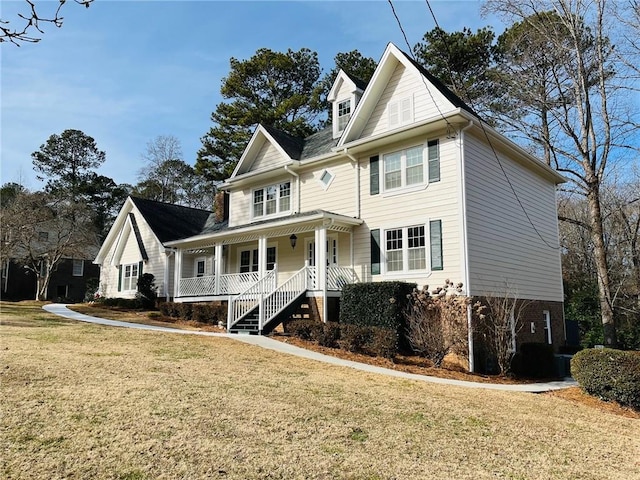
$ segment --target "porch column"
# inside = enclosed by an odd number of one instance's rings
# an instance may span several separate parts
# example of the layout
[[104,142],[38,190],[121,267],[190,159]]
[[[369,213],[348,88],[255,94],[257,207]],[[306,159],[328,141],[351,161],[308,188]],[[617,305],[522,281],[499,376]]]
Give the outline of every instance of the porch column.
[[258,269],[259,277],[262,278],[267,272],[267,239],[264,235],[258,238]]
[[223,244],[216,244],[214,248],[214,270],[213,274],[214,276],[214,291],[215,295],[219,295],[220,291],[220,282],[221,280],[220,275],[222,274],[223,258]]
[[317,284],[316,288],[322,292],[322,318],[323,322],[327,321],[327,257],[327,231],[325,226],[321,226],[315,228],[315,248],[316,266]]
[[174,298],[181,296],[180,289],[180,281],[182,274],[182,269],[183,251],[179,248],[175,253],[174,289]]

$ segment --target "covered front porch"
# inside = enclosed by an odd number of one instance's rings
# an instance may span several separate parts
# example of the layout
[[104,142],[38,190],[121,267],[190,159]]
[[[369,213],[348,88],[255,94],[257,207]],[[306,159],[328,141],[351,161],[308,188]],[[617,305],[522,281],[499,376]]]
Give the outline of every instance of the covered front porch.
[[353,263],[353,227],[360,224],[361,220],[321,211],[317,211],[235,227],[226,227],[210,233],[175,242],[171,245],[175,250],[174,302],[197,302],[219,300],[228,300],[230,307],[238,308],[237,312],[230,312],[230,318],[234,320],[246,314],[250,306],[260,302],[260,298],[270,296],[277,305],[270,306],[270,317],[293,295],[304,294],[317,297],[338,296],[344,284],[358,282]]

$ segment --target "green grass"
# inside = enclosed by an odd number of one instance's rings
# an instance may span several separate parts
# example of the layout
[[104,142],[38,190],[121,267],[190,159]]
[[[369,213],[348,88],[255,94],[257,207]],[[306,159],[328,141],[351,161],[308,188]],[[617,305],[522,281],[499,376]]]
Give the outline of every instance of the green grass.
[[208,478],[255,479],[495,479],[640,479],[640,421],[617,416],[548,396],[460,388],[396,379],[293,357],[226,339],[138,331],[61,321],[41,311],[39,304],[1,304],[0,309],[0,381],[2,393],[0,428],[0,478],[23,479],[77,478],[105,479]]

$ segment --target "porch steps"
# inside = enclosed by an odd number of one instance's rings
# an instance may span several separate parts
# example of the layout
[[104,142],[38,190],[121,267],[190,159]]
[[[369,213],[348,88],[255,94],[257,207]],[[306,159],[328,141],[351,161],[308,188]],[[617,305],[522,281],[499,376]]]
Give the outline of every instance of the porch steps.
[[246,316],[234,325],[229,331],[229,333],[236,334],[249,334],[256,335],[269,333],[284,321],[305,318],[311,318],[311,308],[306,299],[304,293],[293,301],[281,312],[273,319],[265,325],[262,332],[259,331],[259,311],[257,307]]
[[255,308],[244,318],[235,324],[229,331],[229,333],[236,334],[244,334],[259,335],[259,317],[258,308]]

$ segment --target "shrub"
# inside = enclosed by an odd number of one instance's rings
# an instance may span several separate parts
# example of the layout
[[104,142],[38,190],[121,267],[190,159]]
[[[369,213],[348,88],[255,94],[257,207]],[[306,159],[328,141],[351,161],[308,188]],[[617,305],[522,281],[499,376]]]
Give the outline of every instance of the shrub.
[[404,314],[408,300],[407,296],[412,292],[417,284],[396,281],[392,282],[381,282],[350,284],[343,287],[340,305],[340,323],[361,326],[378,327],[396,331],[402,347],[409,346],[405,340],[405,319]]
[[95,301],[98,292],[99,286],[99,278],[89,278],[86,283],[86,288],[84,297],[84,301],[87,302]]
[[154,309],[157,296],[157,288],[155,285],[155,279],[154,275],[145,272],[138,280],[137,284],[138,290],[136,293],[136,297],[139,301],[142,307],[146,309]]
[[100,303],[106,307],[133,310],[140,310],[143,308],[141,304],[139,299],[135,298],[131,299],[127,298],[112,297],[108,298],[103,298]]
[[320,345],[331,348],[336,348],[341,335],[341,325],[336,322],[328,322],[324,323],[321,332],[319,332],[317,340]]
[[295,320],[289,323],[287,327],[289,331],[292,335],[305,340],[312,340],[312,330],[316,327],[319,322],[312,320],[302,319],[300,320]]
[[175,303],[176,312],[178,317],[184,320],[192,320],[193,304],[187,303]]
[[172,302],[159,302],[157,306],[157,307],[161,314],[167,317],[171,317],[173,309]]
[[338,344],[342,349],[352,352],[362,352],[364,346],[369,340],[371,332],[370,328],[357,325],[347,324],[341,324],[341,335]]
[[531,378],[547,378],[555,376],[555,361],[553,349],[551,345],[544,343],[523,343],[520,347],[519,351],[514,355],[511,365],[511,369],[516,376]]
[[219,303],[215,303],[196,303],[192,304],[191,319],[198,322],[215,325],[220,321],[226,321],[226,309]]
[[[462,295],[462,283],[455,285],[447,279],[444,285],[430,292],[427,285],[420,290],[414,289],[409,296],[409,303],[405,314],[407,326],[407,338],[413,351],[431,360],[436,367],[440,367],[448,354],[452,352],[467,354],[467,307],[473,303],[470,297]],[[480,314],[480,305],[475,303],[474,308]]]
[[631,351],[623,351],[606,349],[586,349],[577,353],[571,360],[571,371],[573,376],[586,393],[608,401],[612,400],[640,411],[640,353]]
[[375,327],[370,327],[370,333],[368,341],[366,345],[367,350],[373,355],[385,358],[392,358],[396,355],[398,348],[398,333],[392,330]]

